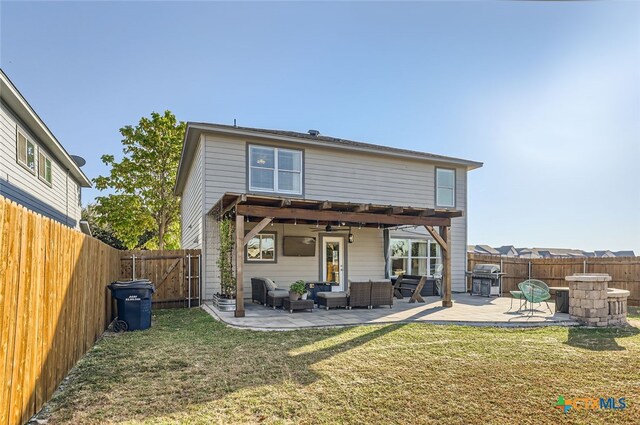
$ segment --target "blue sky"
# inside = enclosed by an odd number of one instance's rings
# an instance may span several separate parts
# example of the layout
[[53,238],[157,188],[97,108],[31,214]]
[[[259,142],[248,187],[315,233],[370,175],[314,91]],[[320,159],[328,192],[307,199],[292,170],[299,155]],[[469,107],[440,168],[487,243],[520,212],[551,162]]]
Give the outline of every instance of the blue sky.
[[[523,2],[381,3],[48,2],[0,2],[0,65],[70,152],[87,158],[85,171],[90,178],[108,172],[98,158],[104,153],[120,153],[119,128],[155,111],[172,110],[180,120],[231,123],[235,117],[239,125],[296,130],[319,129],[323,134],[483,161],[486,166],[469,174],[469,243],[640,251],[640,2],[585,2],[551,3]],[[98,192],[88,189],[83,198],[90,201]]]

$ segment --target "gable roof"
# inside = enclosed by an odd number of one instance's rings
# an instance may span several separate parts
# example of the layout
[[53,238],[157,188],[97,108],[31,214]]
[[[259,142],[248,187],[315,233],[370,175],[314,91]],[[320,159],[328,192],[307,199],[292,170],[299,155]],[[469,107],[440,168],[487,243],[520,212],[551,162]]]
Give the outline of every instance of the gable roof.
[[39,142],[45,145],[53,155],[69,172],[80,185],[82,187],[91,187],[91,182],[61,144],[7,76],[1,68],[0,71],[0,99],[23,121],[39,140]]
[[511,254],[513,255],[517,255],[518,253],[516,249],[513,245],[505,245],[494,249],[496,249],[501,255],[507,255]]
[[475,245],[475,249],[476,253],[487,253],[493,255],[500,255],[500,252],[497,250],[488,245]]
[[468,170],[471,170],[482,167],[483,163],[474,161],[406,149],[392,147],[361,142],[326,136],[291,131],[245,127],[208,123],[188,122],[185,133],[184,143],[176,180],[175,193],[179,195],[182,193],[200,134],[204,132],[249,137],[258,137],[275,141],[287,142],[354,151],[418,160],[422,160],[464,167]]

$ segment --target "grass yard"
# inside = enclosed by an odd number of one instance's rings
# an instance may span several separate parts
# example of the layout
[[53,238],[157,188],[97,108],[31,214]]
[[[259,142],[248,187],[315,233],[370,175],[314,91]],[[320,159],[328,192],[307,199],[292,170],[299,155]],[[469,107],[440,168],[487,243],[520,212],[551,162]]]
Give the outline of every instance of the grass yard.
[[[640,332],[637,328],[615,329],[577,329],[555,328],[515,329],[412,324],[285,332],[259,332],[227,328],[198,309],[156,311],[151,331],[104,336],[75,368],[47,408],[50,424],[144,423],[177,424],[281,423],[322,424],[344,423],[417,424],[579,424],[592,423],[623,424],[640,423]],[[573,410],[566,414],[553,407],[558,395],[568,398],[626,397],[626,410]]]

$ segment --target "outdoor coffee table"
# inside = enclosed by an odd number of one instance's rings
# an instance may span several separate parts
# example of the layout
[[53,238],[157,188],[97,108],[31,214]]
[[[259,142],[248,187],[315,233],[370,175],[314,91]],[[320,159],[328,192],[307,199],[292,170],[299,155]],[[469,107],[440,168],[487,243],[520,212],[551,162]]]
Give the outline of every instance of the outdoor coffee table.
[[290,300],[288,297],[283,300],[283,309],[288,310],[291,314],[295,310],[307,310],[307,309],[312,311],[314,307],[314,301],[311,299]]

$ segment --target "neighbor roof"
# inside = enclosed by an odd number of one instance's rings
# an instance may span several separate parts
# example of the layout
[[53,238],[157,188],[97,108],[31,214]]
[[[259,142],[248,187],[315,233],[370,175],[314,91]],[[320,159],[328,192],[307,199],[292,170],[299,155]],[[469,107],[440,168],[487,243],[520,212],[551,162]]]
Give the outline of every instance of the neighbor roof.
[[175,194],[181,194],[185,184],[188,170],[192,161],[199,136],[204,132],[250,137],[258,137],[271,140],[305,144],[378,154],[411,159],[425,160],[459,166],[464,166],[467,170],[471,170],[482,167],[483,163],[474,161],[399,148],[361,142],[321,135],[316,135],[291,131],[234,126],[209,123],[188,122],[185,134],[183,148],[178,171],[175,190]]
[[45,145],[62,165],[67,168],[69,172],[82,187],[91,187],[91,182],[70,156],[61,144],[7,76],[1,68],[0,70],[0,99],[2,99],[35,135],[41,143]]

